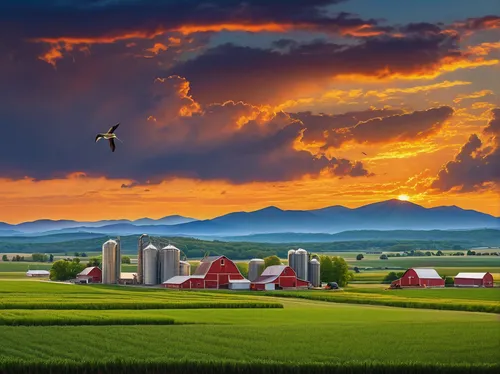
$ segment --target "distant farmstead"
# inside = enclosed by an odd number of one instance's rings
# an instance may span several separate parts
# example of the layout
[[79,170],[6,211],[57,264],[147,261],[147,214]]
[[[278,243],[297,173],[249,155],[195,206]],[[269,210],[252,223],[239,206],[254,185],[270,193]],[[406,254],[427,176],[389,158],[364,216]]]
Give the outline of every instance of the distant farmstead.
[[404,273],[401,278],[396,280],[391,283],[391,288],[408,287],[445,287],[445,282],[437,272],[435,269],[429,268],[411,268]]
[[282,265],[274,265],[266,268],[258,278],[251,283],[250,288],[252,290],[271,290],[291,288],[308,288],[310,282],[298,278],[294,270],[290,266]]
[[102,281],[102,272],[100,268],[96,266],[92,267],[88,267],[86,268],[76,276],[76,280],[80,283],[101,283]]
[[202,289],[206,288],[213,289],[223,289],[244,287],[245,282],[233,282],[237,280],[245,281],[245,279],[234,262],[229,259],[225,256],[211,256],[202,259],[194,274],[189,276],[175,276],[162,283],[162,287],[168,288],[185,289]]
[[464,272],[457,274],[454,279],[454,285],[457,287],[493,287],[494,281],[493,283],[493,278],[492,274],[488,272],[478,273],[469,273]]
[[49,271],[45,270],[29,270],[26,272],[26,276],[31,277],[49,277],[50,273]]

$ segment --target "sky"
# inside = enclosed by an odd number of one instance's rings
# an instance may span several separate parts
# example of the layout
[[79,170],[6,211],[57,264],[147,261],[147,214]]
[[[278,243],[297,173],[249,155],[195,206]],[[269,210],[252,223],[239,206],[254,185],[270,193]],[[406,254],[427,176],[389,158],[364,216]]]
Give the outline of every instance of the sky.
[[[223,0],[211,1],[179,0],[19,0],[0,4],[0,221],[14,223],[39,219],[68,219],[83,220],[155,218],[176,214],[204,219],[236,211],[252,211],[272,205],[284,209],[312,209],[335,205],[354,207],[400,197],[425,207],[452,205],[500,216],[500,15],[497,0],[442,0],[438,1],[360,0]],[[97,133],[105,132],[118,122],[116,150],[113,154],[106,139],[94,142]]]

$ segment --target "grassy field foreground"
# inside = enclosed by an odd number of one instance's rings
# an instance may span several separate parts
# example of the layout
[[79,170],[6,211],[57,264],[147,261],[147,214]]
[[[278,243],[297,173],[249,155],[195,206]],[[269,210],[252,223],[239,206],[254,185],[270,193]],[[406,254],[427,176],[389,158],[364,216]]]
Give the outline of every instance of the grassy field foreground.
[[[3,281],[0,290],[0,299],[18,303],[18,309],[0,309],[0,372],[59,373],[128,373],[146,371],[152,373],[284,373],[371,372],[388,373],[447,372],[498,372],[499,360],[498,354],[500,328],[497,315],[493,314],[343,304],[295,298],[284,298],[285,292],[276,292],[272,298],[260,293],[251,295],[231,292],[181,291],[109,286],[80,286],[35,282]],[[145,309],[153,299],[157,304],[177,302],[181,305],[191,302],[225,303],[231,300],[250,303],[275,302],[284,308]],[[438,290],[456,292],[455,297],[474,298],[479,303],[489,303],[494,296],[483,290]],[[140,306],[141,310],[103,308],[99,310],[85,309],[86,303],[113,304],[119,301]],[[40,301],[47,303],[63,303],[63,309],[31,309],[26,306]],[[383,289],[352,289],[343,294],[379,295]],[[335,292],[309,291],[310,295],[335,295]],[[437,290],[420,290],[424,296],[414,293],[419,299]],[[440,300],[437,293],[426,299]]]

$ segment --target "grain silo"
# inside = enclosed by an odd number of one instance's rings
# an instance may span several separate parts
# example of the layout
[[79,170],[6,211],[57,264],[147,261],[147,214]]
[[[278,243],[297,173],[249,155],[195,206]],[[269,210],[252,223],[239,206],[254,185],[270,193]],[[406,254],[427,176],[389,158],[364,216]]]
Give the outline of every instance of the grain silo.
[[121,265],[120,262],[119,248],[119,244],[114,240],[110,239],[102,245],[102,284],[112,284],[117,283],[120,275],[117,271]]
[[294,260],[296,251],[292,249],[288,251],[288,266],[295,270],[295,262]]
[[308,277],[308,281],[310,282],[313,287],[319,287],[321,286],[320,275],[320,263],[317,259],[313,258],[309,263]]
[[139,239],[138,244],[138,252],[137,273],[137,278],[138,284],[143,284],[144,281],[143,272],[144,267],[143,262],[143,258],[144,240],[143,242],[144,237],[150,237],[146,234],[142,234]]
[[307,280],[308,279],[307,274],[308,276],[308,255],[307,251],[301,248],[298,248],[293,256],[293,259],[295,267],[292,267],[295,271],[298,278],[303,280]]
[[179,266],[179,275],[182,276],[190,276],[191,274],[191,266],[189,262],[185,261],[180,261]]
[[158,265],[158,250],[154,245],[150,244],[143,250],[142,262],[143,262],[142,276],[143,274],[143,284],[148,285],[155,285],[159,284]]
[[248,272],[248,280],[253,281],[259,277],[262,273],[265,267],[265,261],[262,259],[253,259],[249,261]]
[[171,278],[179,275],[180,259],[180,250],[172,245],[170,244],[165,247],[159,250],[158,259],[159,257],[160,277],[160,284]]

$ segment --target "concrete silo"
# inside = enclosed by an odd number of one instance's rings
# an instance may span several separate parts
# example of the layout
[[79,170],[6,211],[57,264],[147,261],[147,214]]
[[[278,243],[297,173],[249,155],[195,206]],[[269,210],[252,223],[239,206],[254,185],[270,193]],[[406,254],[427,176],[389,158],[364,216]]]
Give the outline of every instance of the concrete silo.
[[120,276],[121,257],[119,251],[120,251],[119,242],[110,239],[102,245],[102,284],[116,284]]
[[253,281],[259,277],[262,273],[265,267],[265,261],[262,259],[253,259],[249,261],[248,272],[248,280]]
[[321,286],[320,275],[320,263],[317,259],[313,258],[309,263],[308,280],[310,282],[313,287],[319,287]]
[[155,285],[159,284],[158,265],[158,250],[154,245],[150,244],[143,250],[142,263],[143,261],[143,269],[142,273],[143,279],[143,284],[148,285]]
[[288,266],[295,270],[295,263],[294,259],[296,251],[292,249],[288,251],[288,257],[287,255],[288,261]]
[[295,251],[295,253],[293,257],[294,265],[295,265],[294,269],[298,278],[303,280],[307,280],[308,278],[308,255],[307,251],[301,248],[300,248]]
[[191,274],[191,266],[189,262],[185,261],[180,261],[179,266],[179,275],[182,276],[190,276]]
[[180,250],[176,247],[170,244],[165,247],[159,250],[158,256],[159,260],[159,264],[160,272],[159,270],[160,278],[160,284],[171,278],[179,275],[180,261]]

